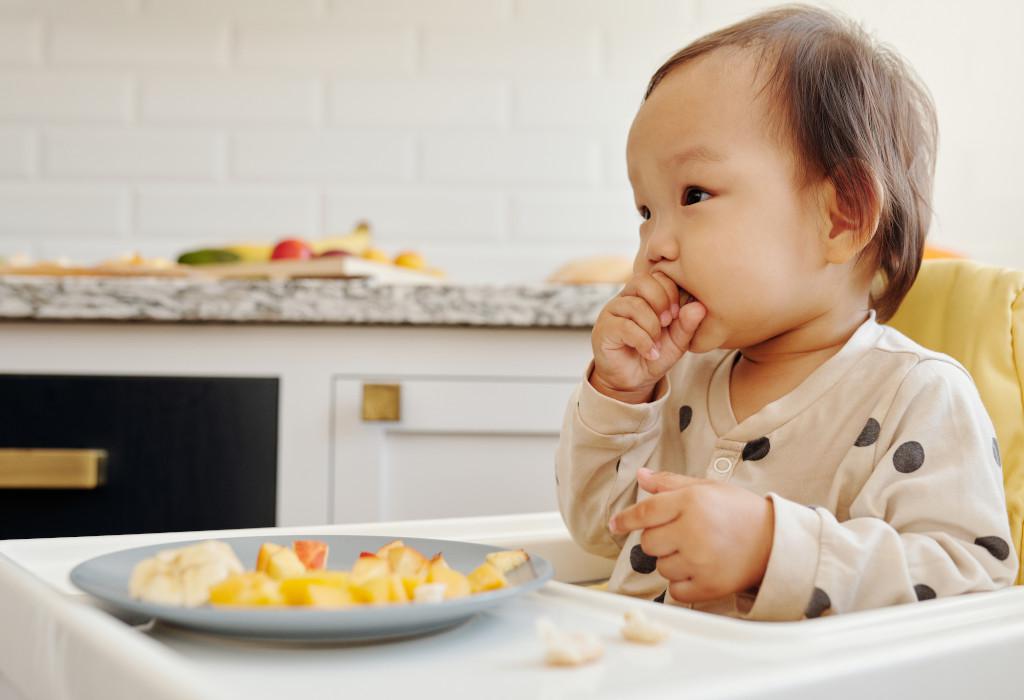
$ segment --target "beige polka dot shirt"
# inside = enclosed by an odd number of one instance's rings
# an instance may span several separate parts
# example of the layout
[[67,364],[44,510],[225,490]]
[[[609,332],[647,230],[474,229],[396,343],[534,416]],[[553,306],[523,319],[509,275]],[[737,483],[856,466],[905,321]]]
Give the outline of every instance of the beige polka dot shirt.
[[557,494],[562,515],[574,539],[589,552],[616,559],[609,590],[674,604],[654,560],[640,549],[640,532],[612,536],[606,525],[611,516],[648,495],[637,487],[636,472],[641,467],[729,482],[773,499],[775,517],[772,553],[760,587],[686,607],[747,619],[790,620],[868,609],[1009,586],[1015,577],[1019,560],[1010,538],[999,453],[994,428],[968,372],[953,358],[927,350],[894,329],[877,323],[873,312],[840,351],[819,367],[796,389],[737,424],[729,402],[729,376],[739,351],[722,349],[700,354],[687,353],[659,385],[652,403],[629,405],[599,394],[584,378],[567,408],[556,460]]

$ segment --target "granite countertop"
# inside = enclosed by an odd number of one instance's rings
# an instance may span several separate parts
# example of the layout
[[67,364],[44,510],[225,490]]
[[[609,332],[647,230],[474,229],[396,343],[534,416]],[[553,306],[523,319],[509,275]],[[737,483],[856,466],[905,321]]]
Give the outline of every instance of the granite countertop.
[[307,279],[283,281],[234,280],[216,281],[170,278],[114,277],[30,277],[0,276],[0,320],[228,323],[366,324],[513,327],[590,328],[604,304],[618,291],[617,285],[483,284],[442,284],[420,285],[375,283],[367,280],[321,280]]

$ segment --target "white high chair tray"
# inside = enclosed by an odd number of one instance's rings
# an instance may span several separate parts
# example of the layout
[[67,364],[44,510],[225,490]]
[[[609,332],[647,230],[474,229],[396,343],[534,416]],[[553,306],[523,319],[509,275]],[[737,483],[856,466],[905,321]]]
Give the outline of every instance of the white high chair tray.
[[[97,608],[97,602],[73,589],[66,576],[82,560],[129,547],[213,537],[357,534],[458,539],[506,547],[524,547],[553,563],[559,580],[583,580],[605,576],[610,563],[583,553],[571,541],[557,513],[357,525],[0,542],[0,679],[0,698],[25,698],[270,699],[302,693],[315,697],[520,698],[813,698],[909,697],[950,698],[1011,692],[1018,647],[1024,646],[1024,587],[786,624],[743,621],[627,598],[555,581],[488,611],[449,631],[406,640],[368,644],[308,644],[252,642],[187,631],[159,624],[136,628]],[[535,626],[542,616],[568,631],[589,631],[604,640],[605,657],[590,665],[573,668],[548,668]],[[625,642],[619,633],[624,612],[638,608],[673,631],[667,642],[651,647]]]

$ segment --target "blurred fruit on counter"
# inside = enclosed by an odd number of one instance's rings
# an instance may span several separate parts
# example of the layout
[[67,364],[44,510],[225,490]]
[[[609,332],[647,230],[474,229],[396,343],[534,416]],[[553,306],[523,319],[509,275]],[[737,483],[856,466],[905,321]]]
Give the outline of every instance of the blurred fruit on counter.
[[593,256],[569,261],[553,273],[547,281],[552,283],[575,284],[625,283],[632,275],[632,259],[626,256],[606,255],[608,256]]
[[395,256],[393,263],[398,266],[414,269],[424,269],[426,264],[423,258],[419,253],[412,251],[404,251]]
[[380,263],[387,264],[391,262],[391,258],[387,253],[380,249],[372,247],[363,252],[362,257],[367,260]]
[[328,237],[312,242],[313,252],[319,256],[328,251],[344,251],[354,255],[362,255],[371,245],[371,234],[369,222],[359,221],[351,233],[341,236]]
[[200,250],[190,251],[183,254],[178,257],[177,262],[184,265],[194,265],[221,264],[238,262],[244,259],[235,252],[228,249],[198,249]]
[[302,239],[290,238],[278,242],[271,253],[270,260],[307,260],[314,256],[313,250],[309,244]]

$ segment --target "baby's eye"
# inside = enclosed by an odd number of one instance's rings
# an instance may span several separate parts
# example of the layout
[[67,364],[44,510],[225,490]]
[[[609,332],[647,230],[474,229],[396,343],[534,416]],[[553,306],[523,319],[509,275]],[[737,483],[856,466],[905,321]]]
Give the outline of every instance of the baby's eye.
[[649,220],[651,217],[651,213],[648,207],[644,205],[638,206],[638,211],[641,216],[644,220]]
[[709,199],[711,194],[698,187],[687,187],[684,191],[682,201],[683,206],[687,206],[699,203]]

